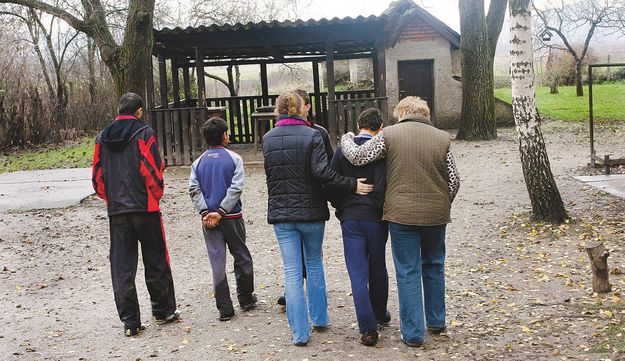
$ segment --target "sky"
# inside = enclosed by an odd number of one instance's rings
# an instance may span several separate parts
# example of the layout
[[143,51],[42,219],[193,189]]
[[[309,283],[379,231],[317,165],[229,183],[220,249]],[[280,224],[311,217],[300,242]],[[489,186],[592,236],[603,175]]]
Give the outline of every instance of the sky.
[[[328,18],[337,17],[341,18],[346,16],[355,17],[359,15],[379,15],[388,7],[392,0],[313,0],[313,6],[303,10],[302,18]],[[426,10],[455,30],[459,31],[459,19],[458,0],[423,0],[421,3]],[[417,5],[421,2],[416,1]]]

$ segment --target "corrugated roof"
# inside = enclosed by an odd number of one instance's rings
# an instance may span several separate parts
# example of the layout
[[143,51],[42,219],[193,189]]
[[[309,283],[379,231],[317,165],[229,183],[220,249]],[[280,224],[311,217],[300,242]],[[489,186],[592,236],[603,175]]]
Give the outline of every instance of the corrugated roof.
[[201,25],[197,27],[188,27],[186,28],[176,27],[172,29],[167,27],[155,32],[158,35],[169,35],[192,34],[219,32],[230,32],[254,30],[269,29],[284,29],[289,28],[312,27],[335,25],[346,25],[365,24],[388,21],[389,16],[385,15],[379,16],[372,15],[367,17],[359,16],[354,18],[350,17],[340,18],[337,17],[330,19],[323,18],[318,20],[313,19],[305,20],[299,19],[295,21],[285,20],[287,21],[271,21],[269,22],[263,21],[256,23],[251,22],[244,24],[240,23],[219,25],[215,24],[208,26]]

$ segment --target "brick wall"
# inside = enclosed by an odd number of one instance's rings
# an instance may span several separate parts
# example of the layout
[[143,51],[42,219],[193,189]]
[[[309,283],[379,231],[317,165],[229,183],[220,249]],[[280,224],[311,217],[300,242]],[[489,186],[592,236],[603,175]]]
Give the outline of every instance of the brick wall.
[[410,24],[405,27],[398,40],[398,42],[413,41],[431,41],[442,36],[433,28],[424,22],[419,22],[417,23]]

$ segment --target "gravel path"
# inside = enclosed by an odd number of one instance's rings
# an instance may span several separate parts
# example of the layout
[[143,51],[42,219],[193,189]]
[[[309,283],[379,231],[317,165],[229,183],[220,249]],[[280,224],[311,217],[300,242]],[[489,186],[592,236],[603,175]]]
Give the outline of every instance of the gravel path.
[[[382,331],[378,348],[360,346],[347,272],[344,263],[339,223],[334,217],[327,223],[324,251],[331,328],[324,333],[313,333],[308,347],[292,347],[284,311],[274,302],[283,291],[281,257],[271,228],[266,222],[266,188],[263,167],[247,166],[243,200],[249,246],[254,258],[256,286],[261,305],[252,312],[238,312],[232,322],[220,323],[212,294],[211,276],[199,222],[187,194],[186,185],[189,168],[174,168],[166,170],[166,193],[162,205],[178,301],[183,321],[159,327],[150,320],[149,301],[140,265],[137,282],[146,330],[140,337],[125,338],[114,308],[108,261],[108,227],[104,203],[91,197],[78,206],[61,210],[0,213],[0,288],[2,323],[0,327],[0,353],[2,359],[135,360],[157,359],[286,360],[409,360],[417,358],[434,360],[615,359],[623,358],[625,306],[619,297],[625,284],[623,251],[625,243],[625,201],[580,183],[571,177],[587,173],[587,134],[584,125],[550,122],[544,128],[553,169],[572,221],[559,227],[528,223],[529,203],[520,167],[514,129],[500,129],[499,140],[475,143],[454,141],[452,146],[463,182],[452,211],[453,223],[448,226],[447,291],[449,333],[428,339],[423,349],[411,349],[400,343],[396,286],[389,245],[387,255],[391,280],[390,309],[393,319]],[[605,296],[592,295],[590,271],[583,245],[590,239],[602,239],[612,252],[609,261],[614,292]],[[599,149],[625,156],[625,126],[605,125],[598,128]],[[230,272],[231,288],[235,280]]]

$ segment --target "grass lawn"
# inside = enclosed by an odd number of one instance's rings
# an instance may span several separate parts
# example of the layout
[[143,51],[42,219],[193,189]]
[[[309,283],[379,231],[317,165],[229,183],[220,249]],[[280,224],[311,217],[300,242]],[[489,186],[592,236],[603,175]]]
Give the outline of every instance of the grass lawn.
[[[588,94],[588,86],[584,87],[584,97],[577,97],[575,93],[575,86],[560,86],[558,94],[549,94],[549,88],[540,86],[536,90],[536,94],[539,112],[542,116],[567,121],[587,121],[589,117],[588,109],[589,105]],[[600,84],[593,85],[593,95],[594,117],[597,120],[625,120],[625,83]],[[500,99],[509,102],[511,101],[511,88],[500,88],[495,90],[495,96]]]
[[56,168],[68,168],[91,167],[95,137],[88,136],[67,144],[62,144],[38,150],[29,150],[21,151],[8,155],[0,155],[0,173],[10,172],[24,170],[55,169]]

